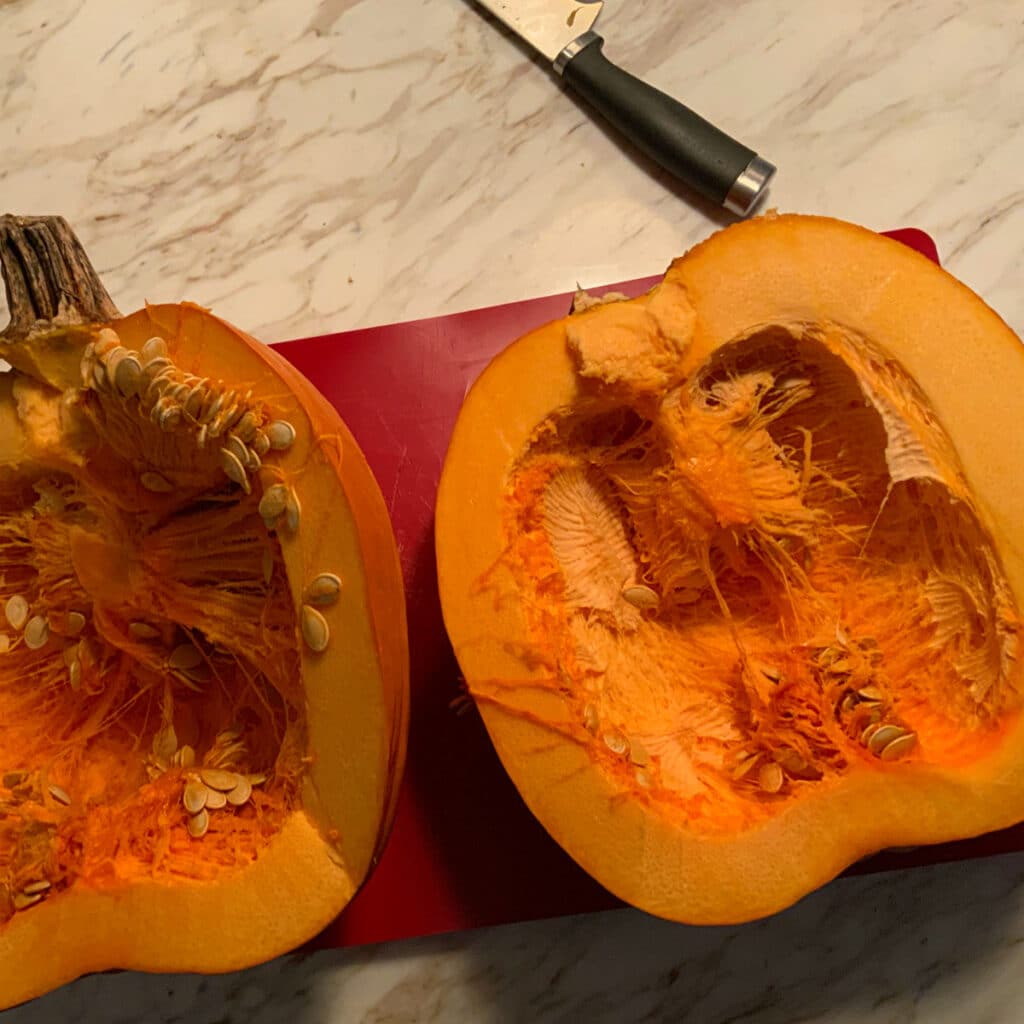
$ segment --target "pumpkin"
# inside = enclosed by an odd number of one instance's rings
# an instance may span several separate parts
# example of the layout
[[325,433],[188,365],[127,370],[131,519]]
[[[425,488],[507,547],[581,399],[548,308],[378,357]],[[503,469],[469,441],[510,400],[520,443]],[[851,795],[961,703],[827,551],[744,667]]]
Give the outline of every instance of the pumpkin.
[[348,903],[379,857],[393,815],[404,756],[407,715],[407,653],[401,572],[385,504],[357,444],[326,400],[278,354],[196,305],[154,305],[120,317],[66,224],[58,218],[0,218],[0,247],[12,321],[0,341],[0,466],[0,1007],[26,1000],[80,974],[111,968],[212,972],[238,969],[289,950],[317,933]]
[[690,923],[739,923],[784,909],[860,858],[887,847],[932,844],[998,829],[1024,820],[1024,736],[1019,639],[1024,578],[1024,441],[1018,427],[1024,351],[1012,330],[968,288],[910,248],[854,225],[826,218],[773,214],[725,228],[672,264],[660,283],[638,299],[582,300],[574,313],[516,340],[487,367],[465,398],[447,453],[436,508],[436,551],[444,617],[460,666],[502,762],[534,815],[577,862],[618,897],[658,916]]

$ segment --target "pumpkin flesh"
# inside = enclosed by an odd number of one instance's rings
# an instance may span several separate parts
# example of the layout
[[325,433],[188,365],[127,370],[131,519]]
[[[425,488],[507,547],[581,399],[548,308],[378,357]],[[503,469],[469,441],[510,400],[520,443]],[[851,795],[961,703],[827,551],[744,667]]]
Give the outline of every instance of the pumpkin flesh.
[[[438,562],[445,619],[463,671],[506,767],[534,813],[571,855],[617,895],[657,914],[697,923],[747,920],[786,906],[861,856],[882,848],[964,837],[1021,820],[1019,618],[1021,562],[1011,515],[1022,499],[1002,471],[1021,451],[994,447],[978,413],[1009,417],[1024,375],[1018,340],[976,297],[916,254],[861,229],[817,218],[779,217],[729,228],[673,265],[664,282],[639,300],[602,303],[521,339],[500,355],[472,389],[453,435],[438,501]],[[949,366],[955,352],[980,363],[973,385]]]
[[0,1005],[20,1001],[86,971],[108,968],[219,971],[258,962],[300,944],[330,922],[365,880],[382,847],[395,806],[406,728],[406,649],[400,568],[382,498],[358,447],[327,402],[281,357],[197,306],[156,306],[106,323],[43,324],[0,349],[12,367],[0,384],[0,720]]

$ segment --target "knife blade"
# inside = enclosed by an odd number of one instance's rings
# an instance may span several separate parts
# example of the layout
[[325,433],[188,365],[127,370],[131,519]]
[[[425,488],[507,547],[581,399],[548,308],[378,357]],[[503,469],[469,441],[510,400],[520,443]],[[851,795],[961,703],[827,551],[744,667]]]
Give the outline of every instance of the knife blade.
[[775,173],[775,166],[737,141],[686,106],[609,61],[603,54],[604,39],[593,30],[604,0],[474,0],[549,61],[554,71],[587,103],[650,158],[701,195],[743,217],[758,205]]

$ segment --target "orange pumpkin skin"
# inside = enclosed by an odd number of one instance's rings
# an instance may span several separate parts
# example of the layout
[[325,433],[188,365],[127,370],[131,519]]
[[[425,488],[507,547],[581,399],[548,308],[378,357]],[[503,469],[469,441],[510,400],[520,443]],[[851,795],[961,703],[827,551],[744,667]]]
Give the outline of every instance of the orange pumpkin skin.
[[[45,645],[30,649],[29,626],[0,622],[8,639],[0,659],[0,782],[0,976],[0,1006],[13,1005],[87,972],[109,969],[215,972],[238,969],[286,952],[315,935],[348,903],[379,859],[393,817],[405,755],[408,659],[401,569],[383,498],[357,444],[324,397],[280,355],[195,305],[161,305],[119,318],[98,286],[83,274],[77,310],[48,310],[37,324],[13,323],[0,351],[14,369],[0,378],[0,576],[0,612],[15,594],[51,623]],[[4,220],[15,246],[39,232],[55,240],[71,269],[38,267],[40,275],[77,274],[78,245],[60,222]],[[144,373],[155,336],[168,357],[167,384],[147,395],[116,364],[135,358]],[[10,538],[20,530],[34,531],[35,547],[12,553]],[[188,784],[208,802],[195,815],[186,804]],[[63,590],[50,585],[51,561],[70,579]],[[221,449],[227,446],[246,460],[243,477]],[[218,770],[240,784],[225,800]],[[47,700],[25,691],[25,677],[34,676]],[[275,486],[286,499],[279,510],[264,501]],[[44,836],[29,857],[23,836]],[[201,652],[205,664],[191,667],[192,648]]]
[[758,918],[789,906],[863,856],[887,847],[947,842],[1024,820],[1024,731],[1020,721],[1021,673],[1015,658],[1024,584],[1023,442],[1014,427],[1024,382],[1024,352],[1017,337],[976,295],[912,250],[859,227],[826,218],[772,215],[722,230],[672,265],[662,283],[637,300],[601,303],[518,339],[490,364],[466,397],[446,458],[437,502],[436,547],[444,619],[458,659],[501,760],[532,812],[574,859],[618,897],[658,916],[693,923],[732,923]]

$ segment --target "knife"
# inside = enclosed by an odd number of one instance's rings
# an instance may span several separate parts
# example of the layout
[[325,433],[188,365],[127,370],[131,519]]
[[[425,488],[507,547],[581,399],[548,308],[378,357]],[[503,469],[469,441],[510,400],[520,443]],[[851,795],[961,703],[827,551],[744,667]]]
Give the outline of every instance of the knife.
[[476,0],[486,9],[549,61],[557,74],[625,137],[656,162],[706,198],[743,217],[755,207],[777,169],[773,165],[671,97],[649,85],[610,62],[603,54],[603,38],[592,29],[603,6],[603,0]]

